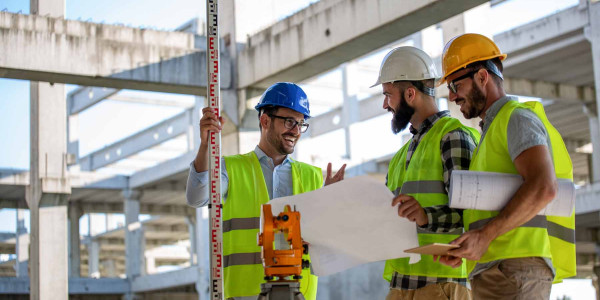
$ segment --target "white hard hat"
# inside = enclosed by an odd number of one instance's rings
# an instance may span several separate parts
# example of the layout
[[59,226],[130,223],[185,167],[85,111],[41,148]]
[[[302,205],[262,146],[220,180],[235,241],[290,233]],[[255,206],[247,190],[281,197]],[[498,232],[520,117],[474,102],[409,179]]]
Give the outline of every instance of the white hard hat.
[[429,79],[435,79],[439,77],[433,61],[430,56],[423,51],[417,48],[409,46],[394,48],[385,57],[381,65],[378,80],[371,88],[380,84],[398,81],[419,81]]

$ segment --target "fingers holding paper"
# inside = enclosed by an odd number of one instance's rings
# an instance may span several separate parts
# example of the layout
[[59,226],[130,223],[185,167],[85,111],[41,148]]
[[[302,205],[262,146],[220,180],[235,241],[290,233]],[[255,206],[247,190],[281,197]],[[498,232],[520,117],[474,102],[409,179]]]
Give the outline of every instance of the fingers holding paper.
[[423,226],[428,224],[428,219],[425,211],[419,203],[414,197],[405,194],[401,194],[394,198],[392,202],[392,206],[398,205],[398,216],[406,218],[410,221],[415,222],[419,226]]
[[480,229],[475,229],[464,233],[458,238],[451,242],[451,244],[457,244],[462,247],[448,251],[448,255],[463,258],[470,260],[476,261],[480,260],[482,256],[486,253],[489,246],[492,240]]
[[439,263],[449,266],[453,268],[456,268],[461,266],[463,262],[463,259],[459,257],[447,255],[442,255],[444,256],[434,256],[434,261],[438,261],[439,258]]

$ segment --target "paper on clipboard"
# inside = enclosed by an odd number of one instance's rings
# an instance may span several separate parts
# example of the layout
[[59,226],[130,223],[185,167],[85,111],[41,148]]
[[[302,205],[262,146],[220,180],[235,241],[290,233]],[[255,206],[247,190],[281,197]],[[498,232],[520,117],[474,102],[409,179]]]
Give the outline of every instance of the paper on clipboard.
[[[452,171],[449,196],[450,207],[462,209],[473,209],[493,211],[501,211],[523,183],[521,175],[501,173],[458,170]],[[575,187],[571,180],[564,179],[558,179],[558,191],[556,197],[543,209],[537,215],[563,216],[570,216],[573,212],[575,200]]]
[[421,257],[417,254],[408,254],[403,252],[404,249],[418,246],[417,230],[415,224],[403,218],[398,217],[396,209],[390,205],[394,196],[384,184],[368,176],[360,176],[347,179],[314,191],[293,196],[274,199],[270,203],[274,214],[283,211],[285,205],[289,204],[301,213],[301,234],[303,239],[310,244],[309,249],[314,273],[319,276],[329,275],[362,264],[389,259],[404,257],[410,257],[410,263],[418,262]]

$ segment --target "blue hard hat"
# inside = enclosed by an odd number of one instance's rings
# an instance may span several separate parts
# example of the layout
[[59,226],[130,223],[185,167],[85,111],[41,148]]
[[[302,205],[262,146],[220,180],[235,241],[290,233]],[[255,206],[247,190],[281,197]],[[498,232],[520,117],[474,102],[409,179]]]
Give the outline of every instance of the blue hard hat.
[[305,119],[310,118],[309,103],[307,96],[303,90],[297,84],[286,82],[278,82],[271,86],[264,92],[255,108],[259,112],[262,107],[268,106],[285,107],[303,114]]

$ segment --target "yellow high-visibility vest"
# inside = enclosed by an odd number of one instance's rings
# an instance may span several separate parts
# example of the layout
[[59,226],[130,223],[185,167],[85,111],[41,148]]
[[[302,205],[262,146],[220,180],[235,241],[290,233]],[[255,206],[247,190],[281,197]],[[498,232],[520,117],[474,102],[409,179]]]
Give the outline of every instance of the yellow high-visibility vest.
[[[255,152],[224,157],[229,181],[227,201],[223,204],[223,241],[225,298],[255,296],[260,293],[260,284],[265,282],[264,277],[264,271],[261,258],[261,249],[257,243],[257,238],[260,228],[261,205],[269,202],[269,196],[260,164]],[[291,166],[292,172],[293,194],[299,194],[321,188],[323,183],[322,173],[321,169],[301,162],[292,161]],[[302,275],[300,290],[307,300],[316,300],[318,278],[310,273],[310,269],[304,269]],[[304,255],[302,259],[310,259],[308,255]]]
[[[460,128],[470,133],[477,144],[480,134],[474,129],[463,125],[456,118],[444,117],[437,121],[429,131],[423,136],[411,158],[408,168],[406,166],[407,151],[412,139],[399,150],[390,163],[388,174],[388,188],[396,194],[407,194],[413,197],[424,207],[447,204],[448,199],[443,178],[443,165],[440,147],[441,138],[449,132]],[[459,278],[466,278],[467,274],[465,266],[454,268],[433,261],[433,255],[421,255],[421,259],[418,263],[408,264],[409,258],[399,258],[386,261],[383,277],[390,282],[394,271],[404,275],[412,275],[434,277]],[[448,243],[457,238],[463,232],[462,229],[447,233],[429,233],[419,230],[418,235],[419,245],[425,245],[433,243]]]
[[[488,262],[503,259],[526,257],[543,257],[550,258],[556,271],[554,282],[561,282],[563,278],[571,277],[576,274],[575,251],[575,225],[574,211],[570,217],[542,216],[538,215],[528,222],[500,236],[491,242],[487,251],[479,261],[467,261],[467,267],[470,273],[478,262]],[[509,154],[507,141],[507,128],[512,112],[519,107],[531,110],[537,115],[544,125],[550,138],[554,167],[557,178],[573,179],[573,170],[571,161],[563,140],[559,133],[547,119],[541,103],[532,101],[533,102],[520,103],[516,101],[508,101],[500,110],[492,122],[485,136],[476,150],[471,161],[470,170],[518,174],[513,162]],[[463,220],[465,224],[465,230],[480,228],[500,213],[492,211],[465,210],[463,214]]]

